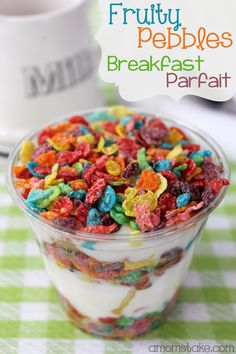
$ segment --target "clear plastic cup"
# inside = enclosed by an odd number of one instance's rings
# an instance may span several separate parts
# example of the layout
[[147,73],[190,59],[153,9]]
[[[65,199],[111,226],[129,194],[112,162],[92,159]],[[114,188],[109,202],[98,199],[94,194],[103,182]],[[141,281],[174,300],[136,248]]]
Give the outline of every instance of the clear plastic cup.
[[[69,232],[62,228],[42,219],[25,205],[24,201],[15,188],[13,179],[12,168],[18,161],[19,151],[21,144],[20,142],[10,156],[7,180],[9,191],[14,201],[25,213],[35,235],[41,251],[45,265],[50,277],[58,292],[71,322],[84,331],[109,338],[133,338],[159,326],[165,313],[175,301],[179,290],[190,264],[196,246],[200,237],[200,233],[206,222],[209,215],[219,204],[223,199],[227,189],[225,186],[214,200],[205,208],[183,223],[156,231],[143,234],[136,234],[127,227],[123,227],[115,234],[105,235],[87,234],[83,232],[73,231]],[[224,154],[217,144],[207,135],[197,129],[181,123],[167,119],[163,119],[167,125],[174,125],[183,129],[194,142],[201,144],[202,148],[212,150],[214,162],[221,166],[223,170],[223,178],[229,178],[229,168]],[[26,136],[33,141],[41,129]],[[89,112],[80,114],[87,116]]]

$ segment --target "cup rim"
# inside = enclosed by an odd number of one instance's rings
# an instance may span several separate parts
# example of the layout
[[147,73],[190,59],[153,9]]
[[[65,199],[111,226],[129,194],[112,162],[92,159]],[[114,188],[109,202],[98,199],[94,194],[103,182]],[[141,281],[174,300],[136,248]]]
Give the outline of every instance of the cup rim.
[[[22,210],[32,219],[41,225],[49,228],[54,231],[57,230],[66,238],[72,238],[81,240],[92,241],[130,241],[131,236],[133,241],[142,239],[144,241],[154,239],[167,239],[175,234],[178,230],[184,230],[207,218],[216,208],[224,198],[228,188],[228,186],[223,186],[219,194],[212,200],[208,206],[199,211],[193,216],[186,220],[176,225],[169,226],[160,230],[150,231],[146,233],[141,232],[136,234],[131,231],[128,233],[118,233],[116,239],[116,233],[108,234],[101,234],[91,233],[75,230],[69,230],[65,228],[54,224],[50,221],[44,219],[34,212],[26,205],[22,196],[17,191],[14,184],[12,169],[17,158],[23,141],[27,139],[30,140],[36,136],[45,126],[45,124],[39,128],[32,130],[16,144],[9,156],[8,161],[6,175],[6,185],[11,196],[16,205]],[[223,169],[223,174],[222,178],[230,179],[230,170],[228,161],[225,154],[222,149],[214,139],[205,132],[191,124],[186,123],[176,118],[176,120],[164,117],[158,114],[150,113],[136,107],[130,106],[126,108],[136,111],[141,114],[147,116],[155,116],[160,117],[163,121],[172,125],[176,125],[188,133],[193,133],[206,142],[206,143],[217,158],[219,163]],[[81,115],[85,116],[95,112],[100,112],[105,111],[110,107],[99,107],[101,108],[69,113],[47,123],[53,125],[68,119],[68,117],[75,115]]]
[[45,12],[38,13],[25,15],[15,15],[1,14],[0,12],[0,21],[11,21],[16,23],[20,23],[25,22],[25,23],[29,22],[34,21],[34,22],[42,20],[47,20],[50,16],[50,19],[58,17],[62,15],[65,15],[73,11],[78,7],[82,5],[87,4],[89,0],[75,0],[72,4],[68,4],[56,9]]

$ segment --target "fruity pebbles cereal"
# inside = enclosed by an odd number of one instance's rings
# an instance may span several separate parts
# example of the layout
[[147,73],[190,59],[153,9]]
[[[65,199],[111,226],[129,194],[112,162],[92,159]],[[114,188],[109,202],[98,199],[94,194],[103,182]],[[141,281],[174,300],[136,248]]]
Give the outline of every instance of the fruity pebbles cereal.
[[175,126],[167,127],[161,119],[154,117],[150,119],[125,108],[114,108],[104,112],[91,113],[87,118],[80,116],[74,116],[63,122],[52,126],[48,126],[38,134],[37,143],[25,140],[22,145],[20,153],[21,164],[13,169],[16,179],[16,184],[21,192],[27,206],[35,213],[59,226],[91,233],[109,234],[115,232],[123,225],[129,225],[132,229],[144,232],[152,231],[186,221],[210,203],[220,191],[223,186],[228,185],[229,181],[221,177],[221,167],[213,163],[210,150],[202,150],[201,146],[191,141],[184,131]]

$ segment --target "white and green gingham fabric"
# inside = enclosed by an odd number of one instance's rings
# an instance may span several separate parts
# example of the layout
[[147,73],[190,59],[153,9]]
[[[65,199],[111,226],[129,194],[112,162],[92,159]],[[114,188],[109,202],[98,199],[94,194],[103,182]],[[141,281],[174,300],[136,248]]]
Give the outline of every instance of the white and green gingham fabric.
[[[181,291],[177,304],[162,327],[139,339],[131,341],[109,341],[93,337],[78,330],[68,322],[44,267],[36,243],[23,215],[12,202],[6,190],[2,171],[0,171],[0,354],[135,354],[142,354],[149,353],[156,348],[151,345],[167,345],[166,350],[172,352],[170,345],[195,345],[199,342],[203,345],[211,345],[211,350],[215,350],[214,345],[222,345],[220,352],[233,352],[233,348],[223,347],[232,344],[236,353],[236,205],[236,165],[232,165],[232,183],[225,201],[210,218]],[[196,347],[192,347],[192,352],[196,352]]]

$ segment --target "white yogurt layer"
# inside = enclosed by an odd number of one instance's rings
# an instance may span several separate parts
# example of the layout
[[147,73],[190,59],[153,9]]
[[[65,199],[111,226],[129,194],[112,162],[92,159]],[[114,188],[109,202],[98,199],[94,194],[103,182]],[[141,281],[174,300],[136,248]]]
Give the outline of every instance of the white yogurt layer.
[[[140,242],[133,242],[130,234],[130,241],[122,240],[122,236],[119,240],[100,241],[93,244],[91,249],[87,249],[86,242],[77,240],[72,236],[69,242],[75,246],[81,251],[86,254],[101,262],[125,262],[123,261],[135,262],[147,260],[156,264],[159,260],[163,253],[168,252],[177,247],[187,251],[181,261],[172,267],[166,270],[164,274],[160,276],[150,275],[152,286],[146,289],[140,290],[136,290],[132,287],[116,284],[103,280],[88,281],[88,277],[84,274],[77,271],[72,272],[66,269],[60,268],[53,259],[44,256],[44,260],[49,274],[56,288],[70,303],[78,312],[96,321],[100,317],[118,317],[122,315],[130,317],[139,317],[145,314],[156,311],[161,312],[180,286],[190,263],[196,243],[188,250],[189,244],[197,237],[204,222],[202,222],[182,231],[178,231],[170,236],[150,240],[143,235]],[[50,243],[64,239],[60,231],[50,229],[46,226],[31,221],[31,225],[40,243],[44,241]],[[133,292],[133,296],[128,305],[124,307],[121,313],[113,312],[118,309],[131,290]],[[128,268],[135,270],[137,265],[132,268]]]
[[[82,314],[96,320],[100,317],[117,317],[112,311],[117,309],[132,288],[127,286],[119,285],[113,285],[105,281],[91,282],[85,281],[82,274],[78,272],[74,272],[58,267],[54,261],[43,256],[49,274],[58,291],[67,299],[74,308]],[[150,312],[158,311],[161,312],[167,303],[172,297],[181,284],[184,276],[189,266],[193,252],[193,248],[188,251],[183,259],[177,264],[171,268],[167,269],[165,273],[160,277],[152,276],[152,286],[143,290],[136,290],[133,298],[129,304],[122,310],[122,316],[139,317]]]
[[[165,236],[160,239],[156,238],[151,240],[148,239],[148,233],[141,236],[140,241],[133,241],[133,235],[130,233],[128,240],[116,239],[117,240],[101,241],[92,244],[93,249],[89,249],[86,245],[89,242],[77,240],[73,235],[67,244],[72,244],[77,247],[77,249],[100,262],[117,262],[126,260],[128,261],[135,262],[144,260],[150,257],[154,257],[158,261],[163,253],[167,252],[176,247],[185,249],[191,240],[193,240],[198,234],[201,228],[205,224],[199,223],[181,231],[178,231],[170,236]],[[34,222],[30,222],[32,228],[36,236],[40,243],[45,242],[52,243],[64,239],[58,230],[50,230],[47,226],[37,224]],[[123,233],[131,229],[126,226],[122,226]]]

